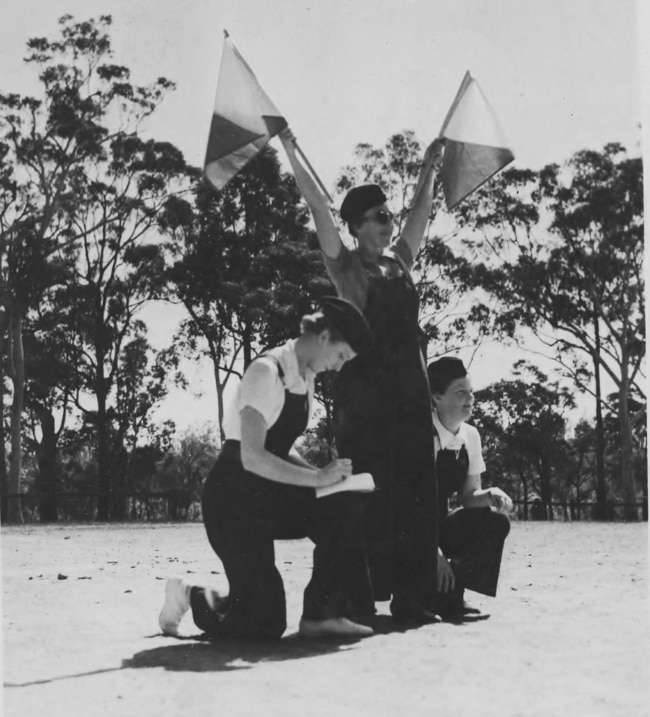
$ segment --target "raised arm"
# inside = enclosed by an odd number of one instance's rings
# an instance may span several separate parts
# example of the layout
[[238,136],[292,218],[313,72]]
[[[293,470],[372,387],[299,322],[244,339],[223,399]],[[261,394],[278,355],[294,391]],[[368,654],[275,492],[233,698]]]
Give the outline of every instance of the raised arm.
[[429,146],[425,152],[420,173],[414,194],[411,208],[400,239],[407,244],[411,252],[412,257],[416,256],[427,226],[434,195],[434,181],[442,160],[442,143],[441,139],[436,139]]
[[326,197],[311,175],[303,165],[297,154],[293,135],[287,127],[279,135],[292,168],[298,187],[310,210],[313,217],[320,246],[322,251],[327,257],[334,259],[338,257],[343,245],[337,228],[331,213]]

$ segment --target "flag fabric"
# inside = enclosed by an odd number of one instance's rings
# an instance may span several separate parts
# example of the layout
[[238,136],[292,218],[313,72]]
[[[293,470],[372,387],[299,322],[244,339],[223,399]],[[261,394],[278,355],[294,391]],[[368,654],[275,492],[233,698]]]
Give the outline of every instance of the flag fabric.
[[260,152],[270,139],[287,126],[287,122],[262,88],[254,74],[226,33],[223,49],[215,102],[207,146],[204,170],[205,175],[217,189],[221,189],[255,156]]
[[450,210],[515,158],[509,148],[494,112],[476,80],[467,72],[442,126],[439,137],[446,139],[441,174],[446,204]]

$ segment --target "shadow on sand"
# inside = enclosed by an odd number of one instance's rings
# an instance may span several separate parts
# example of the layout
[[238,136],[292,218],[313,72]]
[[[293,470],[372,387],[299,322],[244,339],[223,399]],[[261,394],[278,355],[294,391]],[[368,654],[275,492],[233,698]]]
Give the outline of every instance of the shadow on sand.
[[[350,650],[361,639],[336,637],[316,638],[306,638],[296,633],[292,633],[276,641],[262,640],[230,639],[208,640],[202,635],[183,638],[173,644],[141,651],[122,663],[122,669],[161,667],[173,671],[204,672],[249,669],[260,663],[298,660]],[[376,635],[408,631],[416,626],[406,624],[398,625],[389,616],[377,615],[372,623]]]
[[[24,687],[128,669],[161,668],[172,671],[201,672],[213,672],[249,669],[260,663],[297,660],[348,651],[361,640],[357,638],[306,638],[295,632],[276,641],[236,639],[208,640],[202,635],[178,638],[171,644],[137,652],[130,658],[123,660],[121,666],[21,683],[4,682],[5,687]],[[396,624],[390,617],[379,615],[372,621],[376,636],[397,632],[403,633],[416,628],[416,625]],[[483,615],[468,617],[458,623],[480,621],[490,616]],[[148,637],[162,637],[160,633]]]
[[[296,633],[292,633],[277,641],[269,641],[236,639],[206,640],[203,636],[181,637],[181,642],[138,652],[131,658],[123,661],[122,669],[161,667],[173,671],[204,672],[249,669],[259,663],[298,660],[346,651],[352,648],[360,640],[356,638],[305,638]],[[388,616],[377,615],[372,623],[376,636],[399,632],[403,633],[418,627],[417,625],[397,624]],[[457,625],[485,620],[489,615],[471,615],[450,623]]]
[[[359,639],[305,638],[295,633],[276,641],[249,640],[239,639],[212,641],[206,640],[202,635],[175,639],[173,644],[153,648],[137,652],[130,658],[122,660],[121,666],[18,683],[4,682],[5,688],[20,688],[130,669],[149,668],[162,668],[172,671],[203,672],[249,669],[260,663],[293,660],[298,660],[346,651],[352,648]],[[149,637],[162,637],[160,633]]]
[[278,641],[248,640],[241,639],[210,641],[197,637],[185,639],[180,643],[140,651],[131,658],[123,661],[122,669],[161,667],[173,671],[204,672],[249,669],[259,663],[298,660],[350,650],[359,639],[305,638],[295,633],[287,636]]
[[[173,671],[204,672],[249,669],[258,663],[300,660],[349,650],[360,640],[356,638],[305,638],[295,632],[275,641],[232,639],[208,640],[201,635],[184,638],[174,644],[141,651],[122,663],[122,669],[161,667]],[[377,636],[417,629],[418,625],[397,623],[389,616],[377,615],[371,624]],[[486,620],[490,615],[472,615],[456,620],[446,621],[456,625]]]

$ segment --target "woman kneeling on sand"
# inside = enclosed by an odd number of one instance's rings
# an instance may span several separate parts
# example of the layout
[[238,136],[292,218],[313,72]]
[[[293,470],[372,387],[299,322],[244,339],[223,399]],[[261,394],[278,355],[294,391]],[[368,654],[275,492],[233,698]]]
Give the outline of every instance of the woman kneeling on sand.
[[[481,474],[486,468],[482,454],[480,435],[476,428],[466,423],[472,413],[474,397],[471,381],[461,360],[455,357],[444,357],[430,364],[427,369],[433,404],[434,443],[439,505],[440,546],[438,550],[438,591],[436,611],[444,620],[461,620],[467,615],[479,611],[464,604],[464,590],[469,589],[494,598],[496,593],[504,542],[511,528],[507,514],[513,509],[510,497],[498,487],[481,488]],[[449,511],[449,498],[457,494],[461,507]]]
[[274,559],[274,539],[308,537],[315,543],[312,577],[305,590],[300,633],[309,636],[337,635],[359,637],[371,635],[372,629],[353,621],[350,598],[362,591],[372,595],[366,556],[359,494],[347,491],[317,499],[315,489],[336,484],[352,473],[350,459],[335,460],[320,470],[309,464],[292,449],[295,441],[306,429],[313,400],[314,378],[320,371],[338,370],[345,362],[371,347],[371,332],[361,313],[349,302],[333,297],[324,297],[320,312],[303,317],[301,336],[261,355],[247,367],[224,423],[227,439],[204,487],[202,503],[203,518],[209,542],[223,564],[231,589],[227,597],[177,578],[167,581],[165,602],[158,621],[164,634],[176,635],[182,617],[191,607],[194,624],[211,638],[230,637],[280,638],[286,629],[286,607],[284,587]]

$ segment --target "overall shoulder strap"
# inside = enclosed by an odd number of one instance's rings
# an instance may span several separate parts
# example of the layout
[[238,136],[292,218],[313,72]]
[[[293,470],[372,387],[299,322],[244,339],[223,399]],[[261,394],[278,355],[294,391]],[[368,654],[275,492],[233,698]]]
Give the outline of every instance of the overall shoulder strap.
[[390,250],[390,254],[393,259],[398,263],[402,270],[407,281],[411,286],[415,287],[415,285],[409,268],[399,254],[393,250]]
[[278,358],[269,353],[263,353],[259,355],[253,360],[257,360],[261,358],[266,358],[272,360],[276,365],[280,379],[284,382],[284,378],[285,374],[281,364]]

